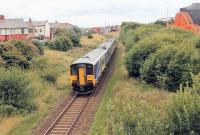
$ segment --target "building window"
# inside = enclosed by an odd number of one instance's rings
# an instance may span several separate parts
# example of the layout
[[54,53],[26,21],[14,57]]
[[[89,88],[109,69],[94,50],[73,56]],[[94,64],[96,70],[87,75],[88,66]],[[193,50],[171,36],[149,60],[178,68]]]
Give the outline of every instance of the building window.
[[26,33],[24,32],[24,28],[22,28],[21,31],[22,34]]
[[37,29],[35,29],[35,33],[37,33]]
[[29,29],[29,31],[28,29],[29,33],[33,33],[33,29]]
[[42,33],[42,29],[40,29],[40,33]]
[[10,34],[15,34],[15,29],[10,29]]

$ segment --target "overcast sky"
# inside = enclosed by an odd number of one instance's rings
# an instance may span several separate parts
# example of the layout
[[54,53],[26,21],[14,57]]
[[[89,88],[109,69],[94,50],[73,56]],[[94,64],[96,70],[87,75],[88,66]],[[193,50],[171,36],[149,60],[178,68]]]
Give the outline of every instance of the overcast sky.
[[180,7],[188,6],[196,2],[200,2],[200,0],[0,0],[0,14],[6,15],[6,18],[24,18],[26,21],[30,16],[34,20],[49,20],[49,22],[59,21],[64,22],[68,22],[77,25],[81,27],[102,26],[106,25],[119,24],[124,21],[132,21],[144,23],[148,23],[167,16],[167,9],[171,17],[175,16],[176,12],[178,12]]

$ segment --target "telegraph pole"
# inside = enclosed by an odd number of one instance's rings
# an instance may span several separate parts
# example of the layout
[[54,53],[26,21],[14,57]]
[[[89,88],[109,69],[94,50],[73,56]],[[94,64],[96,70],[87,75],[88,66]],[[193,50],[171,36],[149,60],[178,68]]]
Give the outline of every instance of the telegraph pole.
[[166,23],[167,27],[166,25],[167,29],[169,26],[169,12],[167,8],[167,25]]

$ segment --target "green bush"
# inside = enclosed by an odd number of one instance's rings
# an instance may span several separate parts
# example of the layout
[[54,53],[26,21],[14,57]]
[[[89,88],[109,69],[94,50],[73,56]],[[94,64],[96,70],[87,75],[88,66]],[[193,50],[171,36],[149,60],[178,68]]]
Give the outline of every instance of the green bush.
[[0,109],[0,112],[8,114],[15,113],[12,111],[18,110],[18,111],[22,110],[27,111],[32,111],[36,108],[35,107],[32,102],[32,95],[33,87],[31,86],[31,82],[28,76],[23,72],[17,69],[10,69],[8,70],[0,68],[0,106],[4,106]]
[[186,87],[184,91],[180,89],[177,93],[173,93],[167,102],[162,106],[152,105],[142,101],[142,99],[138,97],[134,98],[128,97],[130,98],[124,97],[116,102],[113,102],[113,106],[108,109],[109,120],[108,118],[107,122],[107,126],[108,124],[107,130],[110,135],[164,135],[168,134],[175,135],[188,135],[192,134],[196,135],[200,134],[200,95],[195,92],[193,88]]
[[126,24],[122,25],[122,29],[120,33],[120,39],[125,46],[128,51],[131,48],[137,43],[144,38],[148,36],[150,36],[156,32],[159,32],[157,31],[161,30],[162,26],[160,25],[151,24],[149,25],[142,25],[135,23],[124,23]]
[[88,36],[88,39],[93,39],[93,37],[90,33]]
[[77,27],[75,27],[70,30],[69,36],[72,42],[74,47],[80,47],[81,46],[80,41],[81,32],[79,28]]
[[169,124],[170,126],[169,131],[170,129],[173,134],[180,134],[184,135],[195,134],[200,134],[200,106],[199,101],[200,103],[200,97],[198,94],[194,93],[193,94],[191,90],[188,91],[188,90],[183,91],[181,90],[174,94],[172,95],[172,99],[170,103],[166,109],[166,111],[169,116],[170,123]]
[[5,67],[7,68],[12,67],[16,67],[18,66],[22,68],[22,69],[26,69],[29,68],[30,64],[30,63],[23,55],[17,54],[14,52],[10,51],[8,52],[4,52],[1,56],[2,58],[5,62]]
[[54,41],[49,44],[49,47],[56,50],[63,51],[67,51],[71,49],[73,45],[72,41],[67,37],[57,37]]
[[30,67],[31,60],[34,59],[32,58],[38,54],[38,50],[31,42],[27,41],[23,41],[11,40],[12,41],[2,42],[0,45],[0,55],[1,59],[5,64],[3,65],[7,68],[12,67],[20,67],[24,69],[26,69]]
[[56,37],[55,40],[49,43],[48,46],[52,49],[63,51],[67,51],[71,49],[73,47],[79,47],[81,46],[80,41],[81,32],[80,32],[79,28],[75,27],[74,27],[70,29],[59,29],[55,30],[54,35],[55,33]]
[[158,42],[155,41],[151,39],[147,39],[142,41],[136,45],[130,50],[126,56],[126,67],[130,76],[139,77],[140,75],[140,70],[141,66],[145,60],[146,59],[147,59],[149,55],[153,53],[157,50],[159,46]]
[[158,109],[150,105],[145,104],[140,101],[142,99],[137,99],[123,98],[125,99],[120,99],[120,101],[114,104],[110,109],[109,114],[110,118],[107,123],[108,127],[108,131],[110,135],[165,135],[169,133],[168,128],[167,118],[166,114],[161,111]]
[[35,46],[37,46],[37,47],[39,50],[40,55],[44,55],[44,49],[43,46],[45,45],[41,45],[43,44],[38,41],[32,41]]
[[171,29],[173,28],[165,29],[158,25],[149,24],[151,25],[144,25],[138,26],[134,28],[126,29],[126,24],[122,28],[122,32],[126,33],[121,38],[122,42],[124,43],[127,49],[126,61],[126,67],[130,76],[136,77],[140,78],[148,83],[152,83],[156,86],[161,87],[167,89],[171,91],[176,91],[182,83],[185,86],[187,82],[192,87],[192,79],[190,73],[196,74],[200,72],[200,53],[199,51],[200,37],[191,32],[180,29]]
[[147,83],[151,83],[157,85],[155,86],[161,87],[167,89],[171,91],[175,91],[179,88],[180,84],[192,86],[192,80],[191,73],[197,74],[200,70],[200,57],[199,53],[196,49],[189,46],[183,46],[180,50],[179,46],[175,47],[171,46],[165,46],[167,47],[162,47],[161,49],[146,60],[140,70],[141,75],[141,79],[146,81]]
[[11,40],[13,41],[9,41],[23,54],[21,55],[25,56],[28,61],[32,60],[33,56],[33,54],[32,50],[30,46],[26,46],[22,41],[15,40]]

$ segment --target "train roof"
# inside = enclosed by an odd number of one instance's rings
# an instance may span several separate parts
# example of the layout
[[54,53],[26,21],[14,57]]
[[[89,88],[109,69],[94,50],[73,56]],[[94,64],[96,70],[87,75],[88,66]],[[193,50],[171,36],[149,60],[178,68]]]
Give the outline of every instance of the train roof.
[[110,47],[113,43],[115,39],[110,39],[105,42],[101,44],[95,49],[83,56],[74,62],[73,63],[72,65],[76,64],[80,64],[85,63],[95,65],[99,60],[105,53]]

